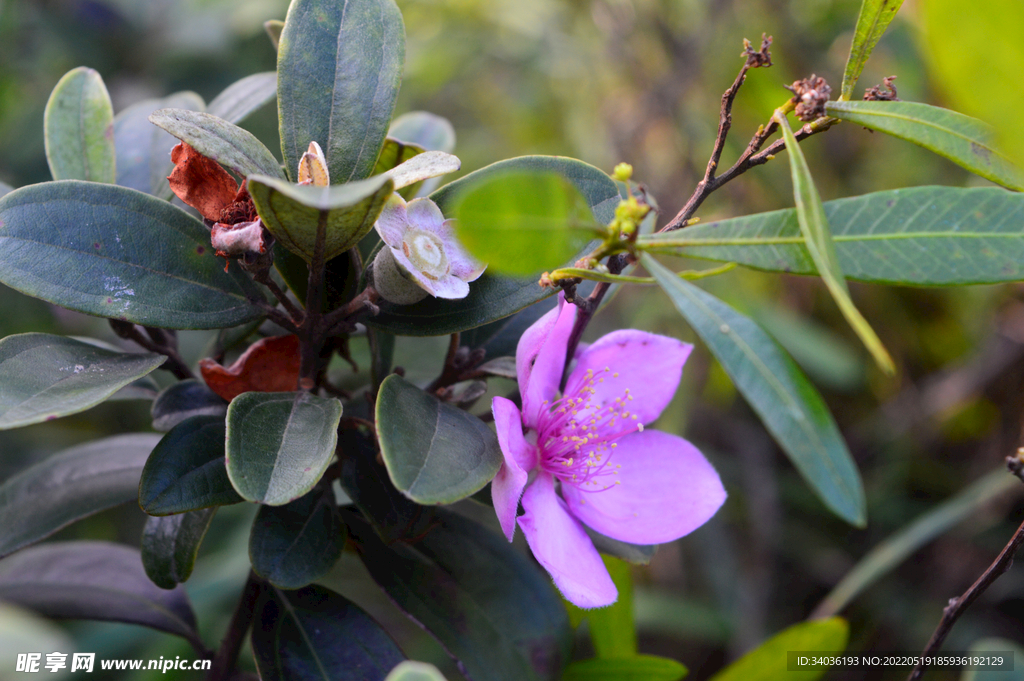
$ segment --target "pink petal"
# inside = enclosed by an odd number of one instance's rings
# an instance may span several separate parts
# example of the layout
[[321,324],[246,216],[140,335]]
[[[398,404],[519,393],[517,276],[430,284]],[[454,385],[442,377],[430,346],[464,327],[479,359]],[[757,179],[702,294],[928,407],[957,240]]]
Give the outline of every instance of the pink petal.
[[432,293],[436,298],[453,299],[458,299],[465,298],[469,293],[469,284],[466,282],[450,274],[432,282]]
[[439,235],[441,227],[445,219],[441,211],[433,201],[427,198],[419,198],[407,203],[407,209],[408,221],[411,227]]
[[393,248],[400,248],[404,236],[409,226],[407,213],[406,202],[399,194],[395,193],[387,201],[375,224],[376,230],[385,243]]
[[516,360],[517,377],[520,393],[525,394],[528,385],[534,362],[545,340],[550,333],[558,318],[563,303],[563,294],[559,293],[557,306],[546,313],[523,332],[517,345]]
[[454,228],[455,220],[445,220],[437,232],[443,243],[446,255],[450,264],[451,273],[463,281],[470,282],[474,281],[481,276],[487,265],[479,262],[468,253],[457,239]]
[[[591,407],[579,410],[578,421],[582,422],[593,410],[608,406],[620,413],[628,412],[627,420],[636,415],[635,423],[649,424],[659,416],[674,395],[680,381],[683,366],[694,346],[672,338],[635,330],[620,330],[605,335],[587,348],[579,357],[566,385],[565,395],[574,395],[589,382],[593,391],[589,397]],[[593,371],[593,381],[587,381],[588,371]],[[615,404],[618,398],[622,404]]]
[[[569,484],[563,484],[562,491],[571,513],[592,529],[612,538],[635,544],[657,544],[672,541],[695,530],[712,517],[725,500],[726,494],[718,474],[702,454],[689,442],[679,437],[656,430],[647,430],[620,438],[608,461],[609,470],[618,470],[618,475],[609,474],[596,477],[593,491],[586,491]],[[603,491],[597,491],[606,485],[612,485]]]
[[421,273],[409,259],[405,254],[403,250],[400,248],[391,248],[391,253],[400,269],[406,276],[406,278],[414,282],[433,296],[437,297],[436,288],[437,282],[428,278]]
[[[524,424],[531,427],[538,423],[540,413],[550,407],[543,402],[553,400],[559,388],[564,369],[568,340],[576,320],[576,305],[564,303],[564,299],[560,293],[558,316],[536,354],[525,388],[520,383],[520,391],[522,395]],[[520,352],[517,347],[517,370],[521,374],[519,357]],[[536,338],[529,338],[530,345],[536,344]],[[521,338],[520,347],[524,343]],[[545,317],[538,324],[544,321]]]
[[492,500],[501,527],[510,542],[513,538],[516,522],[519,500],[528,478],[527,471],[536,466],[536,454],[534,448],[527,444],[523,436],[522,425],[519,410],[511,401],[501,397],[493,397],[492,406],[499,444],[504,458],[504,462],[491,484]]
[[569,512],[564,503],[556,494],[552,476],[542,472],[526,490],[522,499],[525,512],[519,519],[519,524],[536,559],[549,573],[565,598],[581,608],[593,608],[611,605],[617,598],[617,590],[592,542],[581,525]]

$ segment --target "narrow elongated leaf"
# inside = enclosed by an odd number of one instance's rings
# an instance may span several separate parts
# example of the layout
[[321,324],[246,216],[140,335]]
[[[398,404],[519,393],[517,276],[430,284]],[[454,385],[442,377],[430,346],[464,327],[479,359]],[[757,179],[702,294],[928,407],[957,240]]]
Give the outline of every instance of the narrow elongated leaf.
[[270,71],[250,75],[241,79],[230,85],[212,100],[207,109],[207,113],[231,123],[238,124],[243,121],[250,115],[268,103],[276,97],[277,81],[276,71]]
[[173,136],[149,122],[149,115],[160,109],[169,108],[202,111],[205,107],[204,100],[195,93],[185,91],[159,99],[148,99],[137,103],[118,113],[114,119],[114,138],[117,156],[117,184],[144,192],[168,200],[173,196],[167,178],[174,167],[170,159],[170,151],[179,142]]
[[169,431],[183,421],[194,416],[218,416],[222,422],[228,408],[228,403],[212,391],[201,380],[189,379],[174,384],[161,392],[155,399],[151,408],[154,429],[163,432]]
[[586,620],[597,658],[606,659],[629,659],[637,656],[637,634],[634,613],[632,576],[628,564],[620,560],[606,556],[601,557],[609,572],[618,592],[618,599],[611,606],[589,610],[584,610],[566,601],[572,620]]
[[414,111],[395,117],[390,126],[388,136],[400,141],[416,145],[426,150],[435,150],[452,153],[455,147],[456,137],[454,127],[446,118],[424,111]]
[[0,339],[0,431],[50,420],[83,411],[107,399],[121,388],[150,373],[166,361],[166,357],[153,353],[136,354],[113,351],[70,338],[40,333],[26,333]]
[[636,655],[631,657],[611,659],[596,658],[574,662],[568,667],[562,677],[562,681],[678,681],[686,676],[688,671],[684,665],[672,659],[648,655]]
[[150,115],[149,121],[190,145],[201,154],[221,164],[242,177],[253,175],[264,175],[283,179],[284,175],[276,158],[256,137],[244,129],[210,114],[178,109],[161,109]]
[[503,460],[496,436],[479,418],[443,402],[406,381],[398,375],[390,375],[382,382],[376,404],[376,419],[381,451],[391,479],[397,488],[419,504],[448,504],[471,495],[485,486],[496,474]]
[[1020,489],[1020,480],[1000,469],[976,481],[951,498],[939,504],[881,542],[865,555],[843,578],[818,605],[813,615],[814,619],[834,616],[862,592],[903,562],[919,549],[995,499],[1011,491]]
[[382,146],[392,115],[404,67],[405,37],[401,14],[393,0],[295,0],[289,7],[278,50],[278,105],[283,156],[288,173],[296,173],[299,160],[311,141],[317,141],[324,150],[332,183],[339,184],[363,179],[370,175]]
[[153,583],[164,589],[174,589],[177,585],[186,581],[191,575],[200,546],[216,511],[216,507],[169,516],[153,517],[149,518],[144,529],[141,547],[141,557],[145,572]]
[[177,425],[161,439],[143,469],[138,491],[140,507],[149,515],[167,515],[243,501],[229,481],[225,465],[225,424],[223,416],[195,416]]
[[394,668],[383,681],[446,681],[444,676],[434,666],[427,663],[412,661],[404,661]]
[[[861,281],[902,285],[960,285],[1024,280],[1024,235],[1018,227],[1024,211],[1024,196],[997,188],[920,187],[873,193],[823,204],[832,232],[839,262],[848,278]],[[758,269],[799,274],[815,274],[817,270],[803,242],[795,210],[790,209],[696,225],[683,231],[643,237],[640,241],[652,250],[742,264]]]
[[337,441],[337,429],[342,412],[341,402],[334,398],[321,398],[305,392],[285,393],[251,393],[243,393],[232,401],[227,413],[227,471],[232,484],[244,499],[270,505],[283,505],[307,493],[320,478],[334,455]]
[[1001,153],[992,147],[993,130],[984,122],[957,112],[916,102],[856,101],[827,102],[826,109],[829,115],[912,142],[942,156],[976,174],[1010,189],[1024,192],[1024,172]]
[[500,536],[465,518],[444,509],[435,510],[439,521],[411,543],[395,542],[386,547],[362,518],[342,510],[357,548],[372,577],[400,608],[432,634],[463,667],[467,677],[478,681],[558,679],[569,657],[572,636],[566,612],[548,577]]
[[428,151],[415,155],[386,171],[385,174],[393,180],[395,189],[406,188],[419,183],[424,180],[441,176],[459,170],[461,166],[461,161],[453,155],[439,151]]
[[262,316],[262,311],[249,300],[262,296],[249,276],[236,267],[227,274],[210,245],[208,229],[188,214],[158,199],[124,187],[76,181],[65,181],[27,186],[0,198],[0,282],[21,292],[73,310],[151,326],[182,329],[218,328],[236,325]]
[[313,260],[319,232],[322,228],[325,247],[325,261],[334,258],[356,245],[371,229],[395,185],[389,177],[381,176],[337,186],[323,187],[297,185],[270,177],[257,175],[249,178],[248,188],[265,227],[287,248],[309,262]]
[[759,326],[718,299],[678,277],[647,254],[642,254],[641,263],[655,278],[684,318],[701,338],[793,463],[827,507],[851,524],[862,526],[865,522],[865,499],[860,476],[833,419],[820,395],[796,366]]
[[[459,300],[442,300],[429,297],[415,304],[399,306],[381,302],[381,314],[366,322],[395,334],[415,336],[444,335],[473,328],[501,319],[553,294],[553,290],[541,288],[534,277],[522,278],[505,277],[486,273],[471,284],[469,296]],[[452,217],[455,200],[463,188],[507,172],[553,172],[567,180],[583,195],[597,222],[605,224],[611,221],[619,201],[618,190],[613,180],[601,170],[577,160],[563,157],[527,156],[498,162],[448,184],[429,195],[447,217]]]
[[554,172],[520,173],[493,176],[459,191],[454,209],[458,237],[469,252],[495,272],[517,275],[535,275],[546,269],[552,269],[565,264],[594,238],[596,225],[585,200],[571,183]]
[[181,587],[171,590],[160,589],[149,580],[144,571],[138,549],[101,541],[79,541],[50,543],[27,549],[0,562],[0,600],[24,607],[49,617],[113,621],[137,624],[180,636],[190,641],[199,651],[204,648],[196,630],[196,621],[186,594]]
[[821,677],[829,667],[825,666],[805,671],[789,671],[788,654],[794,652],[840,653],[846,649],[849,630],[848,624],[841,617],[795,624],[769,639],[753,650],[712,677],[710,681],[776,681],[783,678],[804,681],[812,681]]
[[261,601],[257,615],[261,626],[253,628],[251,640],[257,668],[262,681],[376,681],[383,680],[390,670],[406,658],[387,633],[364,611],[343,597],[325,588],[314,585],[297,591],[285,592],[276,589]]
[[159,436],[151,434],[132,434],[112,437],[63,450],[6,480],[0,488],[0,527],[4,528],[0,536],[0,556],[4,556],[40,540],[73,522],[98,512],[137,498],[139,478],[147,458],[159,440]]
[[253,523],[249,543],[249,553],[253,568],[257,574],[276,586],[286,589],[299,589],[324,576],[340,558],[346,537],[345,528],[338,515],[333,492],[328,490],[324,492],[313,492],[282,506],[262,506]]
[[845,318],[871,353],[879,367],[889,374],[895,374],[895,367],[891,358],[874,331],[852,302],[842,269],[837,256],[830,229],[821,200],[802,152],[792,132],[785,116],[777,116],[789,153],[791,174],[798,221],[808,251],[822,279]]
[[842,83],[840,100],[849,100],[865,64],[874,48],[901,5],[903,0],[862,0],[861,6]]
[[99,73],[88,67],[77,67],[63,76],[54,89],[45,108],[44,121],[46,156],[54,180],[72,179],[111,183],[116,179],[116,161],[113,128],[113,109],[108,92]]

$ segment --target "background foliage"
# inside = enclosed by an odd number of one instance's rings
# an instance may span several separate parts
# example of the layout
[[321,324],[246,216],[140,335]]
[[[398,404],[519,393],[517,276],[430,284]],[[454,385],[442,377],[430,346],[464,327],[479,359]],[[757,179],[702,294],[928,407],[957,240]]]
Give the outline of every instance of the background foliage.
[[[1001,465],[1019,444],[1024,408],[1024,307],[1019,284],[947,290],[851,285],[853,297],[892,355],[899,372],[891,379],[875,368],[819,281],[736,270],[709,283],[709,289],[763,324],[788,349],[822,390],[864,476],[869,525],[855,530],[824,510],[699,343],[676,399],[657,426],[697,442],[720,472],[731,497],[716,518],[684,541],[662,547],[647,567],[634,569],[639,651],[681,659],[700,680],[786,626],[805,618],[870,549]],[[428,109],[453,121],[464,173],[505,157],[534,153],[570,155],[607,170],[628,160],[670,218],[702,174],[717,126],[719,99],[739,68],[742,39],[772,34],[774,68],[752,72],[738,99],[726,162],[738,154],[750,134],[790,95],[780,86],[816,72],[838,89],[859,4],[854,0],[456,0],[400,0],[408,35],[406,72],[397,111]],[[42,111],[54,83],[73,66],[88,65],[104,75],[116,112],[141,99],[191,88],[207,100],[241,76],[274,68],[275,58],[261,22],[285,16],[286,0],[9,0],[0,5],[0,179],[16,187],[49,179],[43,151]],[[985,503],[953,518],[959,521],[853,600],[841,613],[850,620],[850,650],[915,651],[924,646],[948,598],[962,592],[1004,545],[1024,505],[1018,488],[1006,486]],[[979,186],[988,183],[913,145],[845,124],[801,144],[824,200],[887,189],[932,184]],[[241,505],[222,508],[214,520],[188,586],[203,634],[212,640],[223,628],[248,568],[246,541],[253,507]],[[0,433],[0,478],[67,446],[115,433],[149,429],[148,402],[120,401],[51,423]],[[937,85],[925,49],[943,50],[923,34],[921,3],[906,3],[875,51],[860,81],[863,88],[895,73],[902,98],[955,107],[960,103]],[[61,627],[0,609],[0,651],[14,650],[2,637],[32,628],[102,657],[189,656],[186,643],[135,627],[75,622]],[[388,626],[411,657],[432,661],[452,680],[459,677],[440,648],[392,607],[348,553],[323,583],[352,599]],[[999,635],[1023,643],[1024,573],[1012,569],[959,621],[945,648],[964,651],[979,638]],[[726,186],[698,211],[704,221],[791,206],[788,164],[781,158]],[[104,321],[71,313],[0,288],[0,336],[35,331],[114,339]],[[629,326],[694,340],[663,293],[635,288],[623,291],[587,332],[590,337]],[[73,525],[57,536],[138,543],[145,516],[130,503]],[[412,352],[399,340],[396,359],[413,382],[433,379],[440,369],[446,341],[438,338],[436,352]],[[271,150],[279,147],[272,105],[246,124]],[[183,332],[183,350],[194,360],[212,339],[208,332]],[[828,678],[859,678],[836,670]],[[0,670],[13,669],[0,652]],[[929,678],[955,678],[935,669]]]

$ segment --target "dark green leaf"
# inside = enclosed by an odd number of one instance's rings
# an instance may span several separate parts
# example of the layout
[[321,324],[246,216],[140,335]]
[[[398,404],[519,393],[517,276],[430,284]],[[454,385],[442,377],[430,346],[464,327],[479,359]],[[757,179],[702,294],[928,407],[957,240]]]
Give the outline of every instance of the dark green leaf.
[[556,299],[551,297],[530,306],[511,316],[464,332],[461,336],[461,344],[472,349],[483,348],[487,359],[504,356],[514,356],[522,333],[556,305]]
[[[861,281],[903,285],[959,285],[1024,280],[1024,235],[1017,225],[1024,208],[1024,196],[996,188],[921,187],[873,193],[822,204],[831,227],[840,265],[848,278]],[[795,210],[789,209],[697,225],[684,230],[641,238],[657,251],[743,264],[757,269],[802,274],[817,273],[801,236]]]
[[251,639],[257,668],[262,681],[382,681],[389,671],[406,657],[386,632],[365,612],[343,597],[325,588],[315,585],[293,592],[274,591],[261,601],[257,615],[260,626],[253,628]]
[[[429,297],[418,303],[402,306],[381,302],[381,314],[366,322],[395,334],[415,336],[444,335],[477,327],[509,316],[536,302],[553,294],[554,290],[541,288],[535,278],[509,278],[485,273],[470,285],[470,293],[465,299],[445,300]],[[571,182],[582,195],[599,223],[606,224],[613,218],[619,199],[617,187],[608,175],[593,166],[574,159],[561,157],[527,156],[498,162],[446,185],[429,196],[447,216],[451,216],[454,202],[461,189],[474,183],[511,171],[554,172]]]
[[895,365],[879,338],[852,301],[842,268],[839,262],[831,232],[820,197],[805,159],[785,116],[777,116],[789,153],[792,182],[798,221],[807,249],[821,277],[841,312],[883,371],[891,375],[895,373]]
[[862,0],[861,6],[842,83],[840,100],[849,100],[866,62],[875,46],[900,7],[903,0]]
[[829,115],[915,143],[993,182],[1018,191],[1024,190],[1024,172],[991,146],[993,130],[981,121],[953,111],[916,102],[887,101],[844,101],[840,102],[828,102],[826,107]]
[[373,393],[376,394],[382,381],[390,374],[393,360],[395,341],[395,336],[386,332],[371,328],[366,329],[372,358],[370,367]]
[[833,419],[820,395],[796,366],[758,325],[721,301],[677,276],[647,254],[642,254],[641,263],[653,275],[682,315],[701,338],[807,482],[829,508],[846,521],[861,527],[866,521],[865,499],[860,476]]
[[225,425],[223,416],[195,416],[177,425],[161,439],[143,469],[138,494],[140,507],[149,515],[168,515],[220,505],[236,503],[243,501],[231,485],[225,467]]
[[552,172],[511,172],[503,175],[492,176],[462,189],[456,198],[452,211],[457,219],[457,233],[462,245],[481,262],[487,263],[490,271],[514,275],[536,275],[546,269],[553,269],[569,262],[594,236],[594,220],[584,199],[571,183]]
[[134,354],[113,351],[70,338],[40,333],[26,333],[0,339],[0,431],[50,420],[83,411],[105,400],[123,387],[148,374],[164,363],[166,357],[153,353]]
[[792,679],[796,681],[811,681],[821,677],[828,668],[827,666],[805,671],[788,671],[788,652],[795,651],[830,653],[841,653],[846,649],[849,627],[845,620],[838,618],[802,622],[789,627],[766,641],[758,647],[713,676],[710,681],[777,681],[781,679]]
[[211,391],[204,382],[194,379],[188,379],[174,384],[164,390],[156,397],[151,408],[152,424],[154,430],[165,432],[169,431],[183,421],[193,416],[216,416],[222,421],[229,405],[225,400]]
[[616,659],[604,659],[596,658],[574,662],[568,667],[562,677],[562,681],[677,681],[684,678],[688,672],[687,668],[677,661],[667,658],[648,655],[636,655],[632,657]]
[[567,613],[549,578],[502,537],[465,518],[441,508],[435,511],[440,521],[411,543],[396,542],[386,547],[363,520],[342,509],[357,548],[372,577],[401,609],[432,634],[463,667],[467,677],[478,681],[558,679],[570,656],[571,636]]
[[383,381],[376,402],[376,421],[381,451],[391,479],[396,487],[414,501],[423,504],[448,504],[469,496],[483,487],[495,476],[503,460],[495,433],[477,417],[443,402],[406,381],[398,375],[390,375]]
[[388,131],[388,137],[421,147],[426,150],[435,150],[450,153],[454,150],[456,139],[454,127],[447,119],[425,111],[415,111],[400,115],[393,120]]
[[330,570],[340,557],[346,538],[345,528],[338,515],[332,490],[324,492],[315,491],[283,506],[262,506],[254,520],[249,541],[249,554],[253,569],[257,574],[276,586],[286,589],[298,589],[320,578]]
[[258,318],[263,312],[248,300],[262,295],[249,277],[236,266],[228,274],[210,246],[209,231],[198,221],[168,203],[124,187],[76,181],[64,181],[27,186],[0,198],[0,282],[21,292],[73,310],[161,328],[222,328]]
[[158,109],[171,108],[201,111],[206,107],[203,99],[193,92],[180,92],[161,99],[149,99],[135,104],[118,113],[114,120],[114,137],[117,155],[117,184],[151,194],[160,198],[169,199],[173,196],[167,178],[174,167],[170,159],[170,151],[178,143],[174,137],[149,122],[149,115]]
[[243,78],[230,85],[212,100],[207,109],[207,113],[234,124],[238,124],[246,119],[250,115],[268,103],[276,97],[277,79],[276,71],[271,71],[254,74]]
[[6,480],[0,488],[0,556],[4,556],[46,537],[71,523],[95,513],[137,498],[139,478],[147,458],[159,440],[159,436],[151,434],[129,434],[103,439],[63,450]]
[[346,0],[342,2],[323,0],[294,0],[289,7],[278,51],[278,104],[283,155],[288,174],[296,173],[299,160],[311,141],[319,142],[325,154],[332,184],[340,184],[363,179],[371,174],[390,123],[404,67],[405,37],[401,13],[392,0]]
[[218,507],[206,509],[168,516],[150,517],[145,525],[141,546],[141,558],[146,573],[152,582],[163,589],[172,589],[188,580],[192,572],[199,548]]
[[584,529],[593,542],[598,551],[608,556],[619,558],[631,564],[638,565],[647,565],[658,551],[659,545],[638,545],[620,541],[600,534],[584,525]]
[[305,392],[285,393],[267,393],[249,392],[236,397],[229,406],[227,417],[227,469],[232,485],[247,500],[270,505],[283,505],[307,493],[321,477],[335,453],[338,426],[342,412],[341,402],[334,398],[321,398]]
[[223,165],[241,177],[252,175],[264,175],[283,179],[284,175],[278,162],[271,152],[250,132],[208,113],[202,113],[181,109],[161,109],[150,115],[149,119],[153,124],[185,142],[201,154]]
[[319,230],[324,229],[325,261],[334,258],[356,245],[372,228],[394,186],[388,177],[380,176],[357,182],[329,187],[301,186],[282,180],[257,175],[249,178],[248,188],[265,227],[287,248],[312,263]]
[[180,587],[173,590],[160,589],[150,581],[143,569],[139,550],[125,546],[101,541],[52,542],[28,549],[0,561],[0,599],[50,617],[124,622],[141,625],[183,637],[200,650],[204,647],[196,631],[196,621],[185,591]]
[[107,90],[99,73],[87,67],[79,67],[70,71],[61,78],[51,94],[44,113],[45,147],[51,174],[55,180],[72,179],[114,183],[116,178],[112,104]]

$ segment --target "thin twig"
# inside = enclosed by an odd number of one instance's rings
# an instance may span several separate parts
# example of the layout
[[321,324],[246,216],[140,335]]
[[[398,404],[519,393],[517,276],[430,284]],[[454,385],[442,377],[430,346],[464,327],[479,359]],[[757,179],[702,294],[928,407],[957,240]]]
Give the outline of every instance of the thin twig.
[[253,621],[256,606],[262,587],[262,582],[251,569],[222,643],[215,656],[209,673],[206,681],[226,681],[231,677],[247,633]]
[[194,374],[177,351],[175,337],[166,333],[161,329],[145,327],[149,335],[143,334],[139,327],[129,322],[125,322],[120,320],[110,319],[109,323],[113,331],[120,337],[134,342],[148,351],[163,355],[168,358],[160,368],[167,370],[181,380],[195,378]]
[[267,276],[264,280],[257,279],[257,281],[267,287],[275,297],[279,301],[296,324],[301,324],[304,318],[304,312],[297,306],[293,303],[285,291],[283,291],[271,277]]
[[353,323],[351,318],[368,310],[372,314],[376,314],[379,310],[375,303],[381,298],[373,286],[368,286],[345,305],[330,312],[323,316],[322,325],[325,338],[334,334],[340,326]]
[[429,393],[434,393],[439,389],[453,384],[459,381],[462,373],[465,368],[462,363],[456,361],[460,347],[461,339],[461,334],[458,332],[451,334],[449,345],[440,375],[424,390]]
[[920,678],[929,665],[924,662],[929,657],[937,652],[956,621],[969,606],[1005,572],[1007,571],[1012,563],[1014,555],[1024,541],[1024,523],[1022,523],[995,560],[964,594],[957,598],[952,599],[943,611],[939,624],[921,655],[922,661],[910,673],[907,681],[915,681]]
[[259,295],[248,298],[249,302],[261,309],[272,322],[294,334],[299,334],[299,327],[290,316],[269,303]]

